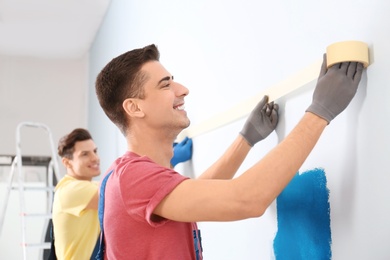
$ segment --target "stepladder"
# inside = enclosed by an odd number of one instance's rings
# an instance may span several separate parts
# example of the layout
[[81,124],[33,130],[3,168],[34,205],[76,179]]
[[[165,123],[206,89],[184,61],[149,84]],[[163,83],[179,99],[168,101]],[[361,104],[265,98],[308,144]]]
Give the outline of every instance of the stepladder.
[[[48,231],[50,231],[52,206],[55,185],[60,178],[60,171],[52,134],[50,128],[45,124],[33,122],[20,122],[16,129],[16,155],[10,155],[0,156],[0,164],[8,164],[8,176],[5,176],[6,181],[5,185],[5,196],[2,196],[2,206],[0,214],[0,236],[3,242],[6,236],[10,236],[8,231],[13,224],[14,227],[18,217],[19,232],[13,228],[11,232],[20,234],[19,247],[12,250],[20,250],[23,259],[45,259],[44,255],[47,254],[50,248],[50,238],[48,238]],[[40,134],[44,141],[40,138],[35,145],[34,140],[26,140],[32,136],[29,136],[29,131],[33,131]],[[34,146],[36,148],[47,145],[46,154],[34,154]],[[16,208],[16,204],[19,204],[17,214],[12,215],[12,207]],[[25,151],[29,151],[28,155]]]

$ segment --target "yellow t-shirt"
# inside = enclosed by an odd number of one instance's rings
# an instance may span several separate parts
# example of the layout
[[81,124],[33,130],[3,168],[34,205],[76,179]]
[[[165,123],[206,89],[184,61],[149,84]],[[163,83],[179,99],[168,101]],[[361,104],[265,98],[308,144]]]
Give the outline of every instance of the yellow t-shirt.
[[55,242],[55,247],[57,259],[61,260],[63,259],[68,260],[73,259],[77,260],[84,259],[90,259],[92,253],[100,233],[100,229],[97,210],[85,209],[93,197],[98,191],[98,186],[97,182],[86,181],[78,180],[70,176],[65,175],[56,186],[53,207],[53,222]]

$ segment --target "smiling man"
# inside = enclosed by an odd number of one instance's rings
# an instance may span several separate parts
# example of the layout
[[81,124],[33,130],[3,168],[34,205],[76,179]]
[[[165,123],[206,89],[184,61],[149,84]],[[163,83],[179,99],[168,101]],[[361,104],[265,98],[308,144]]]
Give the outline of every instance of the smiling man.
[[62,160],[63,165],[66,167],[66,175],[59,182],[56,187],[53,205],[53,221],[55,244],[55,248],[57,259],[90,259],[99,236],[100,229],[97,216],[98,194],[98,185],[92,178],[100,175],[100,159],[97,153],[97,148],[89,132],[85,129],[77,128],[60,140],[58,147],[58,153]]

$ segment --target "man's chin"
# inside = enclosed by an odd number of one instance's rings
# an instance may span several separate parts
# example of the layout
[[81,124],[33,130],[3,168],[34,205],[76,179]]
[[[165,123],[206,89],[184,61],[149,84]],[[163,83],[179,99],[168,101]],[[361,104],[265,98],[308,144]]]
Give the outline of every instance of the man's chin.
[[190,121],[189,119],[186,125],[183,129],[185,129],[189,127],[191,122]]
[[186,122],[182,122],[180,126],[180,129],[183,130],[189,127],[190,125],[190,121],[189,118]]

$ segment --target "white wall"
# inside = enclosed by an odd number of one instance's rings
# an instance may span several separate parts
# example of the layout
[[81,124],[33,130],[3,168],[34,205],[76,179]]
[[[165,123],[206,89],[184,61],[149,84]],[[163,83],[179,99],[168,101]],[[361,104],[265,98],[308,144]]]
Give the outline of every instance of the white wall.
[[[87,118],[88,56],[78,60],[53,60],[24,57],[12,57],[0,56],[0,63],[0,143],[0,154],[15,154],[16,150],[15,139],[15,133],[18,123],[26,121],[38,122],[48,125],[52,132],[55,145],[61,137],[69,132],[76,127],[86,127]],[[42,154],[47,154],[45,135],[42,135],[42,139],[32,141],[28,136],[34,132],[27,128],[26,132],[22,132],[22,141],[26,142],[21,151],[29,155]],[[33,149],[28,145],[34,144]]]
[[[158,44],[161,54],[161,62],[174,75],[176,80],[190,89],[190,94],[186,99],[186,109],[194,125],[209,116],[224,110],[293,74],[300,69],[321,58],[327,46],[332,43],[345,40],[359,40],[369,43],[372,63],[363,77],[358,93],[346,111],[330,124],[316,147],[301,170],[323,167],[327,175],[331,209],[332,247],[333,259],[390,259],[390,226],[388,222],[390,215],[389,190],[390,176],[386,159],[390,153],[389,123],[390,109],[388,102],[390,95],[390,52],[388,46],[390,39],[390,2],[386,0],[343,0],[311,1],[307,0],[249,1],[157,1],[149,0],[133,2],[113,0],[91,52],[89,126],[98,144],[104,170],[124,150],[123,139],[116,128],[105,116],[97,103],[93,86],[96,75],[109,60],[125,51],[152,43]],[[276,212],[273,204],[262,218],[230,223],[201,223],[205,259],[273,259],[272,242],[276,231]],[[298,121],[311,101],[314,82],[301,90],[277,101],[281,107],[281,119],[276,133],[253,149],[239,172],[250,166],[282,139]],[[195,139],[193,161],[179,168],[183,174],[197,176],[217,158],[236,136],[245,121],[241,120]]]

